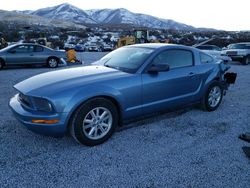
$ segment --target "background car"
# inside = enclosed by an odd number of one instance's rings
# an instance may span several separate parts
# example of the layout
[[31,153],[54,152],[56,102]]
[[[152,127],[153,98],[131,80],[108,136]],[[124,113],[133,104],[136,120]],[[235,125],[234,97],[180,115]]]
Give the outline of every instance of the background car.
[[65,52],[61,51],[54,50],[50,48],[41,45],[35,44],[25,43],[21,43],[23,44],[15,44],[11,46],[9,46],[1,50],[0,51],[0,68],[1,70],[4,66],[17,65],[46,65],[49,67],[53,68],[57,67],[61,60],[59,59],[64,58],[65,60],[66,56]]
[[104,43],[100,46],[100,50],[103,51],[112,51],[114,48],[112,44],[108,43]]
[[243,65],[248,65],[250,62],[250,42],[243,42],[245,43],[240,43],[230,44],[226,50],[223,50],[222,54],[225,56],[229,56],[230,57],[234,60],[236,61],[240,61]]
[[215,45],[199,45],[201,46],[197,46],[195,47],[205,52],[205,53],[209,53],[207,54],[211,55],[217,59],[223,60],[224,62],[228,62],[233,60],[228,56],[222,55],[222,49],[219,47]]
[[70,43],[65,43],[64,46],[65,51],[66,50],[70,49],[74,49],[76,45],[75,42],[68,42]]
[[96,43],[92,42],[90,43],[86,46],[87,51],[92,52],[96,52],[100,51],[100,49],[98,45]]
[[79,52],[83,52],[87,49],[85,49],[85,45],[83,43],[79,43],[77,44],[76,44],[74,48],[75,50],[75,51]]
[[103,57],[99,62],[99,66],[95,65],[55,71],[42,74],[33,77],[19,83],[14,86],[18,92],[10,101],[10,106],[17,118],[29,129],[39,133],[56,136],[60,136],[64,134],[69,130],[72,136],[77,142],[91,146],[103,143],[114,133],[116,127],[124,121],[136,118],[145,115],[198,103],[207,111],[213,111],[218,108],[229,84],[234,83],[236,76],[234,73],[225,74],[229,67],[197,49],[190,47],[178,45],[154,44],[143,44],[124,47],[117,49]]

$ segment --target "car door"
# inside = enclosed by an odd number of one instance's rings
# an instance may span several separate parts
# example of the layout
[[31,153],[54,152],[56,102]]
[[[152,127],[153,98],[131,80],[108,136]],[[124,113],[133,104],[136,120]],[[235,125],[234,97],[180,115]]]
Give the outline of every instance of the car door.
[[34,45],[33,49],[32,58],[32,63],[37,64],[45,64],[48,58],[49,54],[45,52],[45,48],[42,46]]
[[201,83],[199,75],[194,63],[194,56],[192,51],[179,49],[169,49],[159,53],[153,60],[151,66],[154,66],[158,64],[169,64],[169,71],[161,71],[157,73],[148,73],[147,70],[142,74],[142,89],[143,113],[150,113],[158,110],[162,110],[168,108],[185,104],[192,102],[194,94],[198,91]]
[[8,51],[6,55],[6,59],[8,64],[20,65],[25,64],[30,64],[32,62],[33,46],[31,45],[23,44],[12,48],[9,50]]

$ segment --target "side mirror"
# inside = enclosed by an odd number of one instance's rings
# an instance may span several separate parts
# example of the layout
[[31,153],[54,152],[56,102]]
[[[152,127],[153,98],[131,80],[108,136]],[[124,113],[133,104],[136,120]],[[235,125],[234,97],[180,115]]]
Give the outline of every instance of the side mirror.
[[158,64],[154,65],[151,65],[151,66],[148,70],[147,72],[153,74],[157,74],[159,72],[164,72],[169,71],[169,65],[167,64]]
[[223,47],[222,50],[227,50],[227,47]]

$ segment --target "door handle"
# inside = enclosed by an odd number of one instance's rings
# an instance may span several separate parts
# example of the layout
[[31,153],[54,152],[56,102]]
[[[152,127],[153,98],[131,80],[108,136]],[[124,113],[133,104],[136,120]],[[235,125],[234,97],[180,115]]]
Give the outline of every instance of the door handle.
[[191,76],[195,74],[192,72],[189,73],[190,77]]
[[30,54],[30,56],[35,56],[32,54]]
[[195,75],[195,73],[193,72],[191,72],[187,75],[190,77],[196,76]]

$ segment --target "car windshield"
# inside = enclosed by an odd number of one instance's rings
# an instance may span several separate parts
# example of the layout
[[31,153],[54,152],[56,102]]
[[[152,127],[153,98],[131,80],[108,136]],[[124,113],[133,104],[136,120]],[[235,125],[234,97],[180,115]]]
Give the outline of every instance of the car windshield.
[[122,47],[124,48],[120,48],[108,54],[102,58],[99,62],[100,63],[104,64],[104,66],[105,66],[117,69],[122,71],[131,73],[135,73],[138,69],[144,62],[154,50],[152,49],[137,47]]
[[12,44],[0,50],[1,51],[5,51],[10,49],[14,47],[15,45],[16,47],[16,44]]
[[228,49],[250,49],[250,43],[248,44],[235,44],[229,45]]

